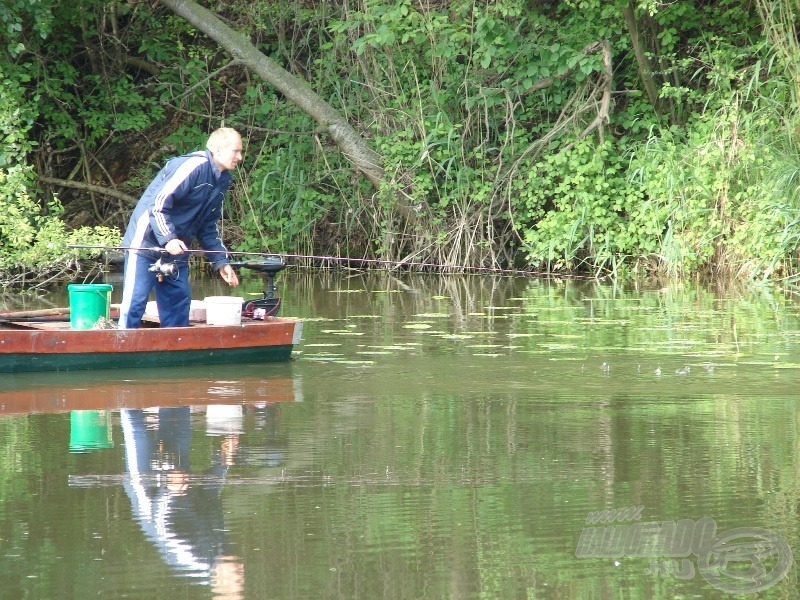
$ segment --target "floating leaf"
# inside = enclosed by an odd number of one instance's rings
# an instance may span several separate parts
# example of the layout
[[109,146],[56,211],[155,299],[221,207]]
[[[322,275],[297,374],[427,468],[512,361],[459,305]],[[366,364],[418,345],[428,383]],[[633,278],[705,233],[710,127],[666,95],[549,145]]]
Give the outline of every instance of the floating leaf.
[[333,362],[339,360],[342,355],[326,355],[308,354],[299,358],[306,360],[311,360],[325,362]]
[[548,349],[553,350],[568,350],[577,349],[578,347],[572,344],[544,344],[543,346]]
[[576,319],[576,321],[583,324],[598,325],[629,325],[631,320],[623,319],[611,319],[589,318],[582,318],[580,319]]
[[303,347],[307,348],[316,347],[339,347],[343,345],[340,343],[315,343],[313,344],[303,344]]
[[366,346],[369,348],[374,348],[380,350],[410,350],[415,348],[409,347],[412,345],[391,345],[389,346]]

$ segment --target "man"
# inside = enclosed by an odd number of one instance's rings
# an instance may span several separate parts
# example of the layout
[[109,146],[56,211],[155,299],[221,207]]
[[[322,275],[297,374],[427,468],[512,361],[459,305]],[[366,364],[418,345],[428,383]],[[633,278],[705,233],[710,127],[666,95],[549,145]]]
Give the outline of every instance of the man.
[[[196,238],[214,268],[229,285],[234,287],[239,284],[238,277],[229,263],[227,251],[220,238],[217,223],[222,214],[223,198],[231,183],[230,171],[242,160],[242,141],[239,133],[228,127],[213,131],[207,142],[207,149],[171,159],[149,185],[136,206],[129,222],[123,241],[125,248],[144,248],[126,251],[123,281],[123,294],[120,308],[119,329],[140,327],[150,292],[154,287],[160,322],[163,327],[188,326],[191,304],[191,291],[189,283],[189,246]],[[164,248],[156,252],[151,248]],[[168,268],[160,268],[163,262]]]

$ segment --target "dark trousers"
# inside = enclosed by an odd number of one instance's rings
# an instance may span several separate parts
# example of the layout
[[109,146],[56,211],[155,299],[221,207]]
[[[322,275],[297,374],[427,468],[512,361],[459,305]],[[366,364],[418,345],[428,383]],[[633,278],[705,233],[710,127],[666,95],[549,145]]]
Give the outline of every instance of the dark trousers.
[[191,306],[191,293],[188,263],[176,263],[179,268],[177,276],[164,276],[162,281],[158,281],[157,274],[148,270],[153,263],[153,259],[131,252],[126,252],[123,279],[123,294],[120,308],[119,329],[139,328],[151,291],[155,289],[155,296],[161,327],[179,327],[188,326]]

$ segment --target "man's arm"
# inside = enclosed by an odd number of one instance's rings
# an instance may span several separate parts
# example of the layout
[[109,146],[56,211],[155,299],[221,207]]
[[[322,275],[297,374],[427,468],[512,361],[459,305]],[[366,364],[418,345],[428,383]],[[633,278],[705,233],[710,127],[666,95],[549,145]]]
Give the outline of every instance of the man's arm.
[[239,283],[238,277],[234,269],[230,266],[226,248],[222,242],[219,233],[216,221],[211,221],[204,224],[199,233],[198,238],[207,258],[214,268],[226,282],[233,287],[237,286]]
[[[191,155],[183,160],[174,159],[174,168],[171,163],[163,173],[163,178],[155,193],[154,203],[150,216],[150,225],[160,245],[166,247],[171,240],[176,240],[177,235],[172,216],[175,210],[180,210],[180,199],[188,195],[194,186],[200,169],[205,159],[201,156]],[[168,251],[172,254],[179,254],[187,247],[178,239],[179,245],[173,243]]]

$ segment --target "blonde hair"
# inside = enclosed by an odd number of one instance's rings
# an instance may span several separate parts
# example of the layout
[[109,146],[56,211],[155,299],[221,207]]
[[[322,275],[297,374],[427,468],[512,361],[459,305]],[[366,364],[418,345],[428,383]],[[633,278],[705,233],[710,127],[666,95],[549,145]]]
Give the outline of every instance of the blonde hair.
[[231,144],[235,140],[241,136],[235,129],[226,127],[221,127],[211,133],[206,144],[207,149],[213,153],[221,150]]

